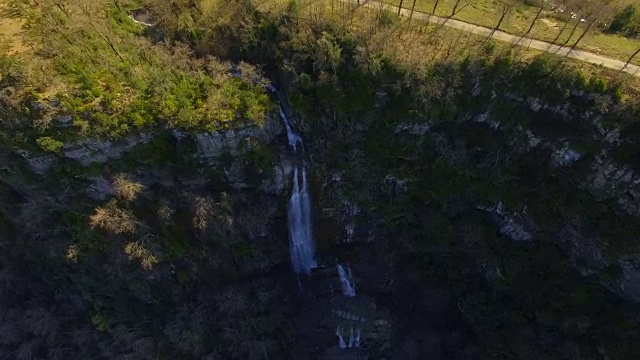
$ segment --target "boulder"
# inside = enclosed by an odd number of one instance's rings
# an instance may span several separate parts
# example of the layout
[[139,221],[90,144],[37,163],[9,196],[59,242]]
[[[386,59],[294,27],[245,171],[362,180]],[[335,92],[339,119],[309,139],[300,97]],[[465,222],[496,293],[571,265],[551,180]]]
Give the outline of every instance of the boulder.
[[568,248],[571,264],[575,268],[584,276],[589,276],[597,273],[605,269],[609,264],[605,255],[605,250],[598,239],[584,235],[581,231],[578,225],[571,223],[567,223],[561,230],[558,236],[561,242]]

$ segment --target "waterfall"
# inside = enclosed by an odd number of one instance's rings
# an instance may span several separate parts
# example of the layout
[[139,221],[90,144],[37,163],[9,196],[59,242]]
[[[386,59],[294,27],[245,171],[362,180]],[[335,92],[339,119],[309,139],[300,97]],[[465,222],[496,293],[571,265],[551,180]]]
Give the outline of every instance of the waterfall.
[[292,130],[292,129],[291,125],[282,108],[283,107],[279,107],[279,110],[280,116],[284,123],[286,130],[289,145],[291,146],[294,152],[295,153],[296,153],[298,144],[302,145],[302,140],[300,136]]
[[[312,233],[311,210],[311,202],[309,193],[306,169],[302,165],[301,170],[298,167],[294,168],[293,181],[293,186],[288,205],[288,227],[290,239],[290,254],[294,272],[301,273],[310,274],[312,268],[316,267],[315,254],[315,245]],[[298,145],[303,148],[302,138],[292,130],[291,124],[280,106],[280,116],[285,126],[287,134],[288,142],[295,154],[298,149]],[[300,182],[300,172],[302,177],[301,185]]]
[[[302,165],[295,167],[293,173],[292,190],[287,209],[288,227],[290,242],[290,254],[294,273],[310,275],[312,269],[317,266],[315,258],[315,245],[312,233],[311,210],[311,201],[308,186],[306,168]],[[361,336],[361,329],[350,325],[348,336],[342,326],[338,325],[335,333],[338,338],[339,349],[356,348],[360,346]],[[301,136],[294,131],[281,106],[279,112],[286,129],[288,143],[295,155],[304,151],[304,145]],[[349,267],[338,264],[337,269],[342,286],[342,295],[348,298],[356,297],[355,283]],[[356,315],[346,314],[348,320],[360,321],[360,317]],[[271,86],[266,88],[273,92],[275,88]],[[330,289],[333,294],[333,288],[330,283]]]
[[343,295],[349,297],[356,297],[355,283],[352,276],[350,268],[342,265],[337,265],[338,272],[342,286]]
[[339,340],[339,346],[341,349],[350,348],[356,348],[360,346],[360,339],[361,333],[360,329],[354,329],[354,327],[350,327],[349,333],[348,342],[344,340],[343,329],[340,325],[336,329],[336,335]]
[[346,348],[347,346],[345,342],[341,332],[341,328],[339,327],[337,327],[336,332],[337,337],[338,335],[339,341],[339,347],[342,349]]
[[302,167],[302,187],[299,183],[298,168],[294,170],[293,188],[288,207],[288,224],[290,239],[290,245],[291,257],[293,268],[296,273],[304,273],[309,274],[312,268],[316,266],[315,257],[315,246],[311,231],[311,210],[309,194],[307,186],[306,170]]

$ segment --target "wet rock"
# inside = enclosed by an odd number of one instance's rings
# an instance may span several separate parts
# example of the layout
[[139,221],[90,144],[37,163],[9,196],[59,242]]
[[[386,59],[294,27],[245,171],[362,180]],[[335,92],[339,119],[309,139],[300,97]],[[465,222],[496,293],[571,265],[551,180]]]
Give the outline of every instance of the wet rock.
[[537,147],[541,142],[543,140],[537,137],[529,130],[526,131],[527,141],[528,139],[527,146],[527,150]]
[[560,241],[568,247],[571,264],[584,276],[589,276],[597,273],[606,268],[609,264],[605,255],[604,249],[600,242],[596,238],[585,236],[577,225],[568,222],[561,230],[559,234]]
[[406,124],[400,124],[396,126],[394,133],[396,134],[404,132],[414,135],[423,135],[427,133],[432,127],[432,123],[408,123]]
[[563,167],[570,166],[581,158],[582,154],[579,152],[570,148],[568,143],[566,141],[562,147],[554,151],[552,155],[552,166]]
[[22,151],[18,151],[18,154],[26,160],[29,166],[33,172],[39,175],[44,175],[53,165],[57,160],[57,156],[50,154],[45,155],[37,157],[32,157],[30,153],[24,150]]
[[375,94],[376,100],[375,107],[379,108],[380,107],[384,107],[386,104],[388,100],[388,95],[386,91],[382,90],[378,90]]
[[526,217],[524,210],[522,215],[517,213],[511,214],[507,213],[502,202],[498,202],[495,206],[485,207],[487,206],[478,206],[477,208],[490,214],[492,221],[496,224],[499,234],[507,237],[516,242],[532,242],[534,238],[535,230],[537,227],[531,220]]
[[97,177],[88,177],[91,183],[87,191],[87,195],[91,198],[95,200],[102,201],[107,199],[114,194],[114,190],[112,182],[103,176]]
[[240,190],[245,189],[251,187],[246,183],[247,177],[247,173],[246,168],[241,161],[234,161],[230,167],[224,170],[225,177],[229,185],[235,189]]
[[618,164],[606,158],[606,154],[601,154],[592,164],[592,172],[586,182],[586,187],[595,195],[602,198],[611,198],[615,199],[620,209],[632,216],[640,216],[640,185],[640,176],[637,175],[634,170],[627,166]]
[[490,111],[487,110],[487,111],[471,119],[474,122],[486,124],[491,128],[496,130],[500,128],[500,123],[493,117],[491,115]]
[[71,115],[63,115],[58,117],[54,120],[54,124],[59,127],[69,127],[73,126],[73,116]]
[[294,168],[293,163],[286,159],[282,159],[273,167],[271,175],[268,179],[265,180],[261,186],[261,189],[266,193],[278,196],[281,195],[288,186],[289,182],[291,181]]
[[348,243],[353,241],[355,236],[356,226],[355,222],[355,218],[361,211],[360,207],[356,205],[351,203],[347,200],[343,200],[343,216],[342,222],[344,225],[344,231],[345,235],[344,242]]
[[541,110],[543,106],[538,98],[529,97],[528,99],[527,97],[527,102],[529,106],[529,107],[532,111],[537,112]]
[[184,139],[188,137],[188,134],[182,130],[174,129],[170,131],[172,132],[171,133],[174,138],[175,139],[179,141]]
[[621,295],[626,299],[632,301],[636,303],[640,303],[640,267],[637,265],[629,261],[620,261],[620,265],[623,271],[619,290]]
[[398,195],[405,194],[408,190],[409,184],[414,181],[411,179],[397,179],[394,175],[390,174],[385,177],[383,183],[388,194],[393,197]]
[[478,97],[482,94],[483,88],[481,87],[479,82],[477,82],[473,89],[471,91],[472,96],[474,97]]

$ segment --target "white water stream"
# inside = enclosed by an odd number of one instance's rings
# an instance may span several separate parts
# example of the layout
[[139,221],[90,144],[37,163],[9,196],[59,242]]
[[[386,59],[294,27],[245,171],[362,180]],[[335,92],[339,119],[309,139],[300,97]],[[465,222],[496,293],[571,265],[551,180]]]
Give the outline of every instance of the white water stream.
[[[315,252],[315,244],[312,233],[311,210],[311,204],[306,171],[303,165],[300,169],[295,167],[293,177],[293,187],[288,205],[288,226],[290,241],[290,253],[293,269],[297,273],[310,274],[311,270],[316,267]],[[280,107],[280,116],[285,125],[289,144],[294,152],[297,152],[298,146],[303,147],[302,139],[298,134],[294,132],[290,123],[284,111]]]
[[[317,266],[315,255],[315,244],[312,232],[311,209],[311,201],[308,187],[307,174],[304,166],[295,166],[293,176],[293,186],[287,209],[290,244],[290,253],[293,270],[299,274],[310,274],[312,269]],[[361,330],[351,325],[348,329],[348,334],[342,326],[338,325],[336,329],[340,349],[360,347]],[[356,293],[355,283],[350,268],[342,265],[337,265],[337,271],[341,281],[343,297],[354,298]],[[293,129],[289,120],[280,106],[280,116],[285,126],[289,145],[295,154],[299,151],[305,151],[302,139]]]

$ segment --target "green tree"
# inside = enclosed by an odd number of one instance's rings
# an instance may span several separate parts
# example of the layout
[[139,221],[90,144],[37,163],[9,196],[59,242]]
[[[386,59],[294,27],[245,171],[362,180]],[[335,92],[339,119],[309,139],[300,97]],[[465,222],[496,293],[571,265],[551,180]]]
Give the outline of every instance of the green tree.
[[618,33],[626,35],[637,35],[640,31],[640,15],[638,10],[635,5],[628,5],[614,16],[611,23],[608,28],[612,32]]
[[36,143],[44,150],[50,152],[59,152],[64,144],[60,141],[54,139],[50,137],[41,137],[36,140]]

